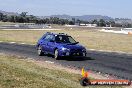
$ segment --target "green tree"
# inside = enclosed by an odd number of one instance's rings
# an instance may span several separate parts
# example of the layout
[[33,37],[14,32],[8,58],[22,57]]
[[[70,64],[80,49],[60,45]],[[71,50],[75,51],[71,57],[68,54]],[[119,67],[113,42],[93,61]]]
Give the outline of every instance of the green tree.
[[22,12],[20,15],[20,16],[25,17],[26,17],[28,12]]
[[7,15],[3,15],[2,21],[5,22],[9,21],[8,20],[8,16]]
[[0,21],[4,20],[3,19],[3,15],[4,17],[3,13],[0,13]]
[[29,15],[29,16],[25,18],[27,19],[28,23],[37,23],[37,20],[40,20],[36,18],[37,17],[33,15]]
[[98,26],[103,27],[107,26],[106,25],[106,22],[102,19],[101,18],[98,24]]
[[74,22],[73,21],[69,21],[69,25],[74,25]]
[[96,19],[92,21],[91,24],[98,24],[98,21]]
[[10,16],[8,19],[9,22],[16,22],[16,16]]
[[76,19],[74,18],[72,18],[73,25],[75,25]]
[[115,25],[115,21],[109,21],[111,26],[114,27]]

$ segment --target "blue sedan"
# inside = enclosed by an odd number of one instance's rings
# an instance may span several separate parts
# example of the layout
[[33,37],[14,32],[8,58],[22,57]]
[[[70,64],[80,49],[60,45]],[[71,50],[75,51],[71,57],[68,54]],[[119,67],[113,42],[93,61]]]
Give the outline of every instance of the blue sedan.
[[54,55],[54,57],[56,60],[60,58],[61,57],[67,56],[72,57],[77,57],[75,56],[84,57],[86,56],[86,48],[79,44],[79,42],[77,42],[70,36],[66,34],[62,33],[57,34],[48,32],[41,37],[43,38],[40,38],[37,44],[37,49],[39,57],[40,56],[44,54],[49,54]]

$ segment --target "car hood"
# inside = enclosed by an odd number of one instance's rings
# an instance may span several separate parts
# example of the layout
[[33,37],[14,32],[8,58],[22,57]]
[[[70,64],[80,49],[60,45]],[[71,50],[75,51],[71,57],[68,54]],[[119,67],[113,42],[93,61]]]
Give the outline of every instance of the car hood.
[[84,47],[78,43],[79,44],[60,44],[62,47],[70,49],[84,49]]

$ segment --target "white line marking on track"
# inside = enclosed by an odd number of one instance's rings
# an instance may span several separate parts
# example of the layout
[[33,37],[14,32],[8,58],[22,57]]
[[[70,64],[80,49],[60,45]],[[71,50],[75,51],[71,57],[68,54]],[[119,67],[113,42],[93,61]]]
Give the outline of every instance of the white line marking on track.
[[22,44],[27,44],[25,43],[19,43]]
[[0,42],[4,42],[2,41],[0,41]]
[[46,61],[44,62],[53,64],[55,62],[50,61]]
[[94,49],[88,49],[91,50],[96,50]]
[[12,44],[17,43],[15,42],[8,42]]

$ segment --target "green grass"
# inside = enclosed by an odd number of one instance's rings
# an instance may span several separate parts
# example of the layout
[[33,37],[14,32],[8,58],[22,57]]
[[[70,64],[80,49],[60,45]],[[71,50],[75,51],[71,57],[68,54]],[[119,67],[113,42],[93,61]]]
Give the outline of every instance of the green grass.
[[[66,71],[55,69],[49,69],[41,66],[37,64],[35,64],[35,61],[24,60],[24,59],[19,57],[19,58],[14,56],[10,56],[0,55],[0,88],[84,88],[79,84],[79,80],[81,77],[81,75],[70,73]],[[111,86],[107,87],[109,86],[93,86],[89,87],[85,87],[88,88],[120,88],[122,87]]]
[[33,63],[22,60],[20,60],[15,57],[0,56],[0,72],[1,70],[0,77],[0,84],[1,86],[6,88],[15,87],[21,87],[32,88],[30,87],[39,88],[45,87],[50,88],[56,87],[54,88],[62,88],[60,87],[64,86],[64,88],[71,87],[75,87],[77,84],[78,86],[80,85],[76,83],[78,82],[78,78],[80,78],[80,75],[78,75],[70,74],[64,71],[52,70],[48,70],[50,69],[40,67]]

